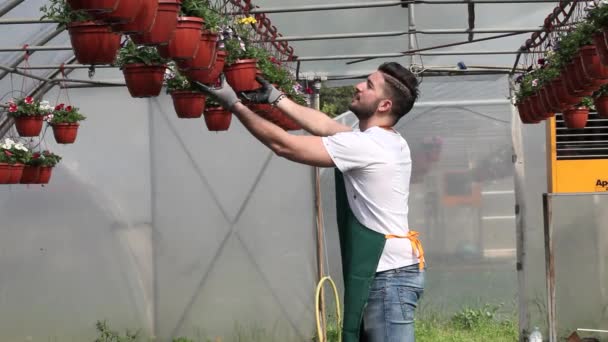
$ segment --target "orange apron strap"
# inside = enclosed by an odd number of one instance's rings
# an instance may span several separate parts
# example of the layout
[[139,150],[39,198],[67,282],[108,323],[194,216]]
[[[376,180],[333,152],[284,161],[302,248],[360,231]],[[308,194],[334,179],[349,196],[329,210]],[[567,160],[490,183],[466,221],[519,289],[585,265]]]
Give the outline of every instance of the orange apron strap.
[[406,236],[404,236],[389,234],[385,235],[385,239],[398,238],[405,238],[410,240],[414,253],[417,255],[420,261],[419,263],[419,267],[422,271],[425,265],[424,250],[420,241],[418,238],[420,232],[410,230]]

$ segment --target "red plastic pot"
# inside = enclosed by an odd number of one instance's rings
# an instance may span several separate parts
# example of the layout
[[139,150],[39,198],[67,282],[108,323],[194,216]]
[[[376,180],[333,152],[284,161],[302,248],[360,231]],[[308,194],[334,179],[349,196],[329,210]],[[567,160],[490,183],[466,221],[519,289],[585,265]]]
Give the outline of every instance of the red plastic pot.
[[117,7],[112,11],[110,12],[93,14],[93,18],[104,22],[110,24],[123,24],[130,23],[135,20],[140,11],[142,2],[144,0],[120,0]]
[[218,50],[216,54],[216,58],[211,69],[189,69],[184,71],[188,79],[200,82],[204,84],[215,84],[217,81],[221,73],[223,72],[225,64],[226,51],[222,50]]
[[20,182],[23,172],[25,164],[13,164],[15,165],[11,165],[11,169],[9,178],[7,184],[17,184]]
[[600,58],[600,62],[604,65],[608,66],[608,46],[606,38],[606,32],[604,31],[602,32],[598,32],[593,35],[593,40],[597,51]]
[[88,65],[105,64],[111,64],[115,61],[117,53],[120,47],[120,34],[111,31],[110,26],[101,22],[86,21],[88,22],[76,22],[68,24],[68,31],[75,56],[79,63]]
[[203,31],[200,38],[199,45],[198,49],[193,59],[180,61],[177,62],[178,66],[183,70],[187,70],[192,68],[199,69],[203,69],[210,70],[213,66],[216,60],[217,45],[218,35],[214,33],[207,31]]
[[23,169],[22,175],[20,179],[20,183],[23,184],[36,184],[38,181],[40,174],[40,166],[36,166],[26,165]]
[[230,125],[233,114],[221,107],[213,107],[211,108],[205,108],[204,113],[204,117],[206,125],[209,131],[224,131],[228,129]]
[[122,32],[128,34],[141,33],[141,34],[150,32],[156,18],[158,10],[159,5],[158,0],[142,0],[139,11],[136,17],[131,22],[123,24],[115,25],[114,28],[115,31]]
[[559,99],[560,103],[560,113],[567,109],[574,105],[579,104],[583,97],[574,97],[567,91],[566,84],[564,80],[565,75],[562,75],[553,81],[552,80],[553,86],[552,90],[553,90],[555,96]]
[[40,168],[40,171],[38,180],[36,184],[48,184],[51,176],[52,174],[53,167],[44,167],[44,166]]
[[573,129],[581,129],[585,127],[588,119],[589,112],[589,108],[585,107],[573,107],[563,112],[564,121],[567,127]]
[[8,184],[8,180],[10,179],[10,175],[12,168],[13,167],[9,164],[5,163],[0,163],[0,184]]
[[201,28],[203,24],[203,19],[196,17],[179,17],[178,20],[177,25],[172,38],[168,45],[167,52],[170,58],[177,60],[183,60],[192,59],[196,54],[198,50],[200,42]]
[[599,116],[603,118],[608,118],[608,96],[604,95],[596,98],[594,98],[594,105],[596,109]]
[[42,129],[43,123],[43,116],[23,116],[14,118],[15,124],[16,129],[19,135],[23,137],[34,137],[39,135]]
[[206,98],[204,94],[196,92],[188,91],[173,91],[171,95],[176,113],[179,118],[200,118],[202,115],[205,108],[205,102]]
[[257,59],[244,59],[242,60],[237,60],[231,65],[224,67],[224,72],[226,77],[226,81],[231,85],[233,89],[237,92],[254,90],[260,88],[261,86],[255,79],[257,70],[256,67]]
[[128,89],[132,97],[139,98],[158,96],[161,92],[166,65],[149,65],[138,63],[134,64],[128,64],[123,67],[123,72]]
[[141,34],[132,34],[131,37],[136,44],[145,45],[167,45],[172,38],[177,25],[177,20],[180,8],[181,0],[160,0],[158,4],[158,10],[156,18],[149,32]]
[[[119,4],[120,0],[67,0],[67,2],[74,11],[79,10],[90,12],[110,12],[116,9]],[[129,0],[121,0],[127,2],[131,0]]]
[[76,139],[79,126],[79,123],[53,123],[52,126],[54,136],[57,143],[62,144],[69,144],[74,143]]

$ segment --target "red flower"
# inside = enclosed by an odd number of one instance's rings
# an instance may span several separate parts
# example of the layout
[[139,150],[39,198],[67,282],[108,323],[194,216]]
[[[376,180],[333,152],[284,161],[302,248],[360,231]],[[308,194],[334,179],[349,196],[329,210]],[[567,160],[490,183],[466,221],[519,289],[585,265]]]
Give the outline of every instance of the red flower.
[[39,152],[35,152],[34,154],[33,152],[32,158],[34,159],[38,159],[40,157],[40,153]]
[[64,108],[66,109],[65,110],[69,112],[70,111],[72,111],[72,106],[68,106]]
[[24,101],[27,104],[32,104],[33,102],[33,97],[29,96],[25,98]]
[[64,105],[63,103],[58,105],[55,107],[55,110],[62,110],[64,109]]
[[312,88],[308,87],[305,89],[306,94],[313,94],[313,92]]
[[9,112],[12,112],[13,113],[18,111],[18,107],[16,105],[12,104],[10,105],[9,106]]
[[13,156],[13,155],[10,151],[6,150],[4,151],[5,155],[7,155],[9,157]]

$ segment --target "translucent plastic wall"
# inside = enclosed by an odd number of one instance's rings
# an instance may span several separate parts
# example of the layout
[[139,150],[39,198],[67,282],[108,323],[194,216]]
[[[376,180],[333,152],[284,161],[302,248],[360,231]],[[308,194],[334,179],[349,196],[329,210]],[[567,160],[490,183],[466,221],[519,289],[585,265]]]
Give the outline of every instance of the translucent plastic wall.
[[[47,131],[43,146],[63,156],[48,186],[4,185],[0,189],[0,341],[87,341],[96,338],[95,321],[107,319],[111,328],[123,332],[127,329],[139,330],[143,337],[155,336],[164,342],[180,335],[202,340],[221,337],[223,341],[308,341],[314,334],[314,293],[317,276],[313,173],[311,169],[276,157],[257,141],[234,119],[228,132],[208,132],[203,119],[179,120],[173,110],[171,98],[165,94],[151,100],[130,98],[126,87],[69,89],[69,99],[88,116],[80,127],[76,144],[56,146],[51,131]],[[99,69],[96,76],[108,80],[121,80],[120,71]],[[55,89],[43,97],[53,102],[69,100]],[[87,78],[84,70],[73,73],[70,77]]]

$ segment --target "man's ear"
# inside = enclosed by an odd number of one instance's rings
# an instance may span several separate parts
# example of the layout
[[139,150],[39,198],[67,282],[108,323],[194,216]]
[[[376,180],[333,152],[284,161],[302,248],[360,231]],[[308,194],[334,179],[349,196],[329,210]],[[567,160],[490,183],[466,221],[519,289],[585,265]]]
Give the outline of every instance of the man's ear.
[[390,112],[392,109],[392,101],[388,99],[385,99],[381,100],[378,106],[378,111],[383,113],[386,112]]

